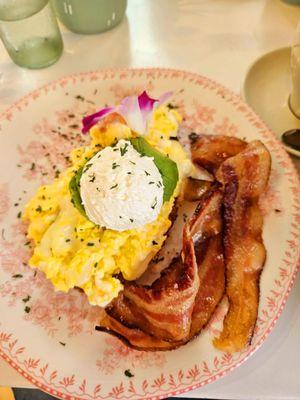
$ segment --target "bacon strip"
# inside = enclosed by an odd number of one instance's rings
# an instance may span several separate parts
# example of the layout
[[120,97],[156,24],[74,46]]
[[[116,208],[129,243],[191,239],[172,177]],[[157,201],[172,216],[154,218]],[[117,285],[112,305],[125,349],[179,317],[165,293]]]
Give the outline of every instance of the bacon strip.
[[[259,277],[265,261],[266,254],[262,239],[262,217],[258,207],[258,198],[265,189],[268,181],[271,161],[269,153],[262,143],[258,141],[247,144],[243,141],[225,136],[208,136],[200,135],[192,145],[192,157],[197,164],[209,170],[223,186],[224,192],[215,183],[203,194],[194,214],[185,225],[183,231],[183,246],[181,257],[177,257],[152,286],[143,286],[133,282],[124,281],[124,290],[107,310],[107,314],[97,329],[114,334],[130,346],[140,350],[171,350],[186,343],[199,333],[209,321],[224,292],[225,281],[223,247],[225,251],[226,273],[226,291],[230,304],[221,335],[214,342],[215,346],[222,350],[233,352],[243,349],[251,340],[257,316],[259,296]],[[223,202],[224,229],[222,233],[221,206]]]
[[[137,328],[129,328],[122,322],[108,314],[105,317],[101,322],[101,327],[97,327],[98,330],[110,333],[116,336],[126,344],[135,349],[147,351],[162,350],[171,350],[185,344],[201,332],[202,329],[209,321],[216,307],[222,298],[224,293],[225,279],[224,266],[221,242],[221,238],[219,234],[216,237],[209,240],[210,244],[207,248],[206,255],[198,270],[200,281],[200,287],[195,300],[195,305],[193,311],[191,328],[188,336],[185,340],[178,342],[170,342],[155,338],[153,335],[148,334]],[[122,321],[128,321],[128,311],[123,308]],[[120,301],[124,302],[124,296]]]
[[227,279],[227,293],[229,300],[229,310],[224,322],[223,330],[219,338],[214,341],[215,346],[222,350],[232,352],[242,350],[251,340],[257,317],[259,298],[259,280],[266,256],[266,252],[262,238],[262,228],[263,220],[258,205],[258,198],[266,188],[269,176],[271,164],[270,154],[264,145],[259,141],[253,141],[243,151],[234,157],[227,159],[220,167],[216,174],[218,181],[224,184],[224,244]]
[[246,142],[240,139],[234,137],[218,135],[209,135],[199,134],[195,139],[194,137],[191,143],[191,147],[192,161],[201,167],[205,169],[214,175],[221,164],[223,162],[228,158],[237,154],[246,148],[247,144]]
[[[169,350],[177,347],[187,342],[198,333],[209,320],[216,306],[222,298],[224,287],[224,267],[221,240],[220,241],[221,223],[220,207],[223,195],[221,190],[215,188],[205,193],[192,218],[184,227],[183,242],[183,248],[181,258],[176,259],[173,263],[151,287],[147,287],[124,281],[124,290],[107,310],[107,315],[101,322],[100,330],[107,330],[121,338],[135,348],[146,350]],[[187,272],[196,267],[197,271],[196,276],[192,272],[190,282],[186,279]]]
[[162,351],[175,349],[183,344],[180,342],[169,342],[158,339],[148,334],[137,328],[129,328],[119,321],[111,316],[107,314],[101,321],[101,326],[97,326],[96,330],[108,333],[116,337],[122,341],[128,346],[134,349],[146,351],[154,351],[158,350]]
[[199,251],[196,245],[196,254],[198,266],[199,266],[198,270],[200,285],[195,301],[192,317],[192,323],[190,331],[189,340],[200,333],[200,332],[207,324],[224,294],[225,286],[225,268],[222,244],[222,235],[218,234],[217,236],[208,239],[206,255],[203,260],[199,259]]
[[141,329],[146,332],[160,339],[170,341],[182,341],[188,336],[190,329],[191,319],[195,298],[199,287],[199,283],[196,260],[192,238],[188,230],[184,229],[184,246],[181,256],[176,259],[167,270],[163,271],[161,277],[154,282],[151,287],[146,287],[133,282],[124,282],[123,301],[120,297],[108,310],[109,314],[120,320],[126,321],[126,325]]
[[213,182],[202,180],[197,179],[190,177],[185,180],[183,191],[183,194],[184,200],[191,202],[199,201],[202,196],[207,190],[211,188]]
[[151,287],[147,287],[139,285],[135,282],[124,282],[124,286],[123,297],[118,298],[107,310],[108,314],[123,322],[128,326],[139,328],[159,339],[173,341],[180,341],[185,339],[188,335],[190,330],[191,318],[195,299],[199,285],[196,260],[194,250],[193,241],[187,228],[184,232],[183,248],[181,256],[177,258],[169,268],[163,272],[161,277],[154,282]]

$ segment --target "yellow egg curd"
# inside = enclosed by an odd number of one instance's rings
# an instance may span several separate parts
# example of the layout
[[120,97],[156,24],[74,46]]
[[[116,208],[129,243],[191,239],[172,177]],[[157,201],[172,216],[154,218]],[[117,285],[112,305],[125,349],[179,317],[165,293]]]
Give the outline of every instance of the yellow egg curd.
[[121,232],[107,229],[103,229],[85,218],[72,204],[69,188],[70,181],[77,169],[98,151],[114,143],[118,140],[136,136],[127,125],[119,122],[113,122],[103,127],[95,126],[90,130],[91,140],[90,145],[73,150],[70,157],[72,165],[61,173],[51,184],[42,186],[28,203],[23,214],[23,219],[29,223],[28,230],[28,238],[33,242],[33,254],[29,263],[31,267],[40,269],[53,284],[56,290],[67,292],[71,288],[78,287],[84,291],[91,305],[106,306],[122,289],[122,285],[117,275],[121,273],[126,280],[133,280],[139,277],[145,270],[150,260],[159,250],[164,242],[166,233],[170,227],[171,223],[169,216],[173,206],[175,197],[179,195],[182,179],[191,173],[193,167],[188,155],[178,141],[169,138],[176,136],[181,117],[176,110],[169,110],[166,106],[161,106],[154,112],[153,117],[149,125],[148,133],[145,137],[151,145],[177,163],[179,174],[179,180],[172,198],[164,203],[156,220],[137,229],[133,229]]

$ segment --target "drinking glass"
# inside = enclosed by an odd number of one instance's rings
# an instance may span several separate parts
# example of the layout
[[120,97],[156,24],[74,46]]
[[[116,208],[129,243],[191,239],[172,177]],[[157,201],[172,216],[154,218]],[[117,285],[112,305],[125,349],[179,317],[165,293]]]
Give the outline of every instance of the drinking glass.
[[120,23],[124,16],[127,4],[127,0],[52,0],[58,16],[60,20],[67,28],[76,33],[87,34],[93,34],[102,32],[111,29]]
[[20,66],[34,69],[46,67],[57,61],[62,54],[63,44],[56,18],[49,0],[0,0],[0,36],[8,53],[13,61]]

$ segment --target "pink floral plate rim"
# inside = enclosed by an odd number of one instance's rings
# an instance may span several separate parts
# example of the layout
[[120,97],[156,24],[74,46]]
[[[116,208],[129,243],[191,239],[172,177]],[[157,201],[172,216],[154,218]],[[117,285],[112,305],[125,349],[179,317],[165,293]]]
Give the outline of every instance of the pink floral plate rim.
[[[232,104],[239,112],[243,113],[256,129],[259,129],[278,159],[282,162],[295,186],[299,188],[299,182],[295,168],[280,142],[271,131],[239,96],[220,84],[212,80],[195,73],[172,69],[156,68],[143,68],[139,69],[124,69],[102,70],[73,74],[49,83],[31,92],[16,102],[0,115],[0,133],[1,131],[1,120],[12,120],[13,111],[20,111],[28,105],[30,100],[35,102],[42,91],[46,93],[51,89],[55,90],[57,85],[63,86],[69,83],[75,84],[78,80],[82,83],[85,79],[96,80],[102,80],[131,75],[132,80],[135,76],[142,76],[154,78],[158,75],[165,78],[181,78],[197,85],[204,86],[207,90],[215,91],[217,95],[222,96],[225,101]],[[158,399],[180,394],[200,387],[212,382],[225,375],[248,359],[263,343],[274,327],[283,309],[296,277],[299,267],[300,256],[293,259],[292,272],[285,288],[285,292],[274,316],[261,338],[255,345],[242,352],[237,359],[230,359],[223,369],[210,372],[204,380],[197,382],[197,365],[195,374],[196,378],[192,384],[183,384],[180,379],[178,386],[174,383],[165,388],[158,385],[158,391],[150,393],[145,390],[143,394],[139,393],[140,398],[149,399]],[[129,381],[129,388],[126,396],[119,397],[124,393],[123,382],[117,386],[105,397],[100,396],[96,393],[94,397],[78,397],[78,393],[69,391],[67,386],[61,387],[51,386],[51,382],[36,376],[25,364],[21,365],[8,354],[2,343],[0,334],[0,356],[25,378],[39,388],[55,396],[70,400],[112,398],[137,398],[134,394],[132,381]],[[298,211],[299,197],[299,191],[296,191],[294,200]],[[161,374],[154,382],[164,379],[164,374]],[[8,334],[8,341],[12,335]]]

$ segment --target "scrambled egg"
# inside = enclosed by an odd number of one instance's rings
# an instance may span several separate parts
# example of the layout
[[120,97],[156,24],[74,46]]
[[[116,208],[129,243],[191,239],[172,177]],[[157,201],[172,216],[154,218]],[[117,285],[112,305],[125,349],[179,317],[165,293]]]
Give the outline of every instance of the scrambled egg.
[[176,134],[181,118],[176,110],[170,110],[166,107],[160,107],[154,113],[146,138],[150,144],[177,163],[180,178],[172,198],[163,205],[157,220],[146,225],[141,228],[120,232],[102,228],[94,224],[81,215],[71,202],[69,187],[69,183],[76,170],[98,151],[103,147],[113,144],[116,140],[129,138],[135,136],[129,127],[119,122],[111,123],[101,128],[94,126],[90,132],[92,140],[91,145],[73,150],[71,154],[72,166],[66,169],[53,183],[40,187],[35,195],[26,206],[22,219],[29,221],[28,238],[32,240],[34,247],[33,255],[30,260],[30,266],[42,270],[57,290],[66,292],[70,289],[76,287],[83,289],[92,305],[106,306],[122,289],[122,285],[116,274],[121,272],[125,279],[133,280],[140,276],[145,270],[149,261],[160,249],[165,239],[165,235],[171,224],[169,217],[175,198],[179,194],[181,179],[190,173],[193,167],[187,154],[178,141],[168,139]]

